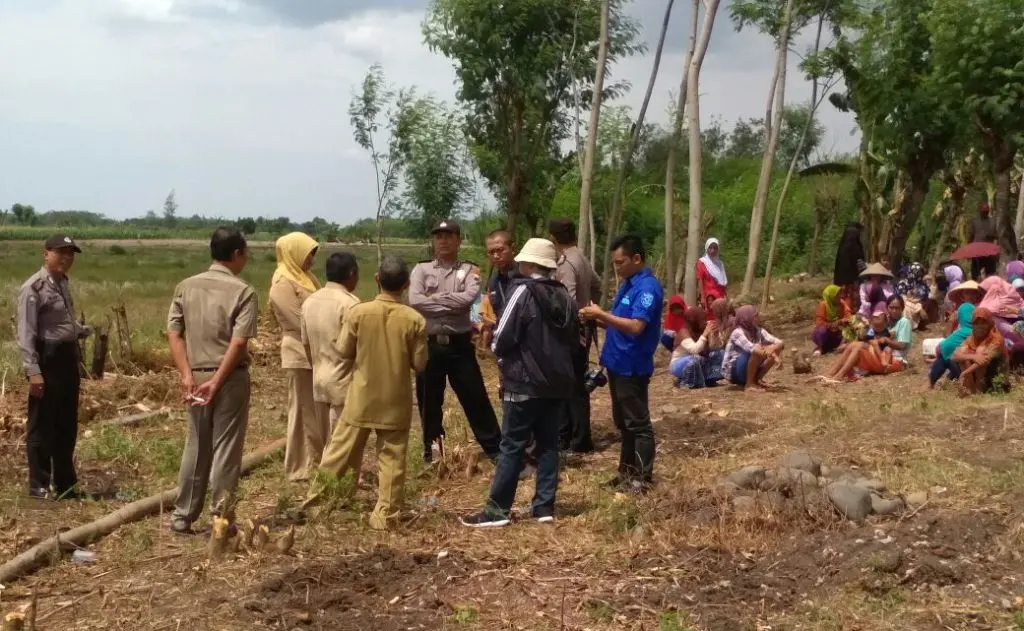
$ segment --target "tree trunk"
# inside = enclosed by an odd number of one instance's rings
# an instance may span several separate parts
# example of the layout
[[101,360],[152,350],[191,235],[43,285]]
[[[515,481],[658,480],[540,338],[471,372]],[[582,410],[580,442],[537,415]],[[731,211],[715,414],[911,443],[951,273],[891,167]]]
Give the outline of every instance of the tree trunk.
[[950,185],[950,191],[951,195],[946,208],[941,229],[936,241],[935,248],[932,254],[928,270],[929,274],[936,276],[939,271],[939,267],[944,257],[944,253],[949,243],[959,219],[962,216],[966,189],[960,186]]
[[1015,154],[1015,148],[1011,140],[982,129],[986,148],[991,160],[994,183],[993,212],[996,222],[999,241],[1003,256],[1009,260],[1016,260],[1019,256],[1017,236],[1015,232],[1015,213],[1011,212],[1010,199],[1013,161]]
[[[646,93],[634,125],[627,151],[624,156],[616,177],[616,185],[608,224],[606,228],[607,234],[607,245],[606,250],[610,248],[612,240],[616,238],[616,232],[621,221],[622,209],[624,197],[625,181],[632,165],[632,161],[637,149],[660,66],[666,36],[673,6],[675,0],[668,0],[658,43],[656,48],[652,70]],[[611,257],[611,251],[607,251],[603,255],[601,294],[602,304],[606,304],[610,279]]]
[[768,143],[762,163],[754,206],[752,210],[748,249],[748,259],[742,287],[741,294],[747,296],[751,293],[756,272],[764,214],[767,202],[775,154],[778,145],[784,102],[789,39],[794,0],[787,0],[782,29],[778,43],[776,65],[777,73],[775,85],[770,89],[774,91],[774,99],[771,126],[768,136]]
[[930,164],[912,163],[909,170],[901,170],[893,194],[894,201],[892,213],[889,215],[886,228],[882,232],[878,253],[888,255],[891,267],[896,270],[902,264],[907,241],[917,221],[920,210],[928,192],[931,178],[939,168]]
[[692,60],[696,46],[698,22],[700,15],[700,0],[693,0],[691,14],[691,27],[687,50],[683,62],[683,70],[677,102],[672,134],[668,149],[666,173],[664,219],[665,233],[666,285],[674,293],[676,286],[676,266],[674,252],[675,175],[677,164],[677,149],[681,139],[683,118],[686,111],[688,79]]
[[109,327],[105,326],[99,326],[94,332],[94,339],[93,354],[90,375],[92,379],[102,380],[104,376],[105,366],[105,362],[109,346]]
[[820,237],[822,229],[822,217],[816,208],[815,213],[812,239],[808,261],[807,272],[809,276],[814,276],[817,272],[818,254],[820,241]]
[[705,11],[705,18],[700,37],[688,72],[687,109],[689,132],[689,214],[687,238],[686,271],[684,287],[685,299],[691,304],[697,304],[697,282],[695,270],[697,259],[700,252],[700,241],[702,234],[702,143],[699,113],[699,79],[702,66],[710,41],[713,27],[720,0],[708,0]]
[[608,32],[609,8],[610,0],[603,0],[601,4],[600,37],[596,73],[594,82],[585,158],[582,174],[578,242],[580,248],[585,252],[591,239],[597,237],[590,232],[591,194],[593,182],[597,137],[609,39]]
[[[813,125],[815,114],[819,104],[818,96],[819,88],[818,78],[814,76],[812,84],[811,107],[795,152],[792,158],[781,190],[777,201],[763,287],[761,305],[762,310],[767,309],[775,254],[778,241],[782,208],[800,156],[809,133]],[[819,18],[814,50],[816,56],[820,48],[821,37],[824,23],[823,13]]]

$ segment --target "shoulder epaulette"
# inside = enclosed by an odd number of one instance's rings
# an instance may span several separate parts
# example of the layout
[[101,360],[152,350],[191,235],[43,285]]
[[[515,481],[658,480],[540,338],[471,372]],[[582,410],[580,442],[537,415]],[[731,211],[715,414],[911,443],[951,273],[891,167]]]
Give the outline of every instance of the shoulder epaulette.
[[421,264],[432,263],[433,261],[433,259],[424,259],[426,260],[421,260],[417,262],[417,264]]
[[31,289],[37,292],[41,291],[45,287],[46,283],[44,279],[38,278],[30,285]]

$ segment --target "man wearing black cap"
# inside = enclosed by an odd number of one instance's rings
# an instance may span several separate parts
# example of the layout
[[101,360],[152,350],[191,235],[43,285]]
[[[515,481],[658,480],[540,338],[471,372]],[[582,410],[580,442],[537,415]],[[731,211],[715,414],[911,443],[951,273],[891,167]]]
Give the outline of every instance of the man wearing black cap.
[[432,231],[434,259],[419,262],[412,271],[410,281],[409,304],[423,315],[427,322],[429,359],[426,368],[416,378],[417,401],[423,429],[424,457],[427,462],[432,461],[432,444],[443,437],[442,410],[447,379],[455,391],[476,439],[487,456],[493,460],[497,458],[501,436],[495,413],[488,396],[472,342],[471,310],[480,292],[481,285],[479,267],[474,263],[458,259],[462,230],[455,221],[445,220],[437,223]]
[[21,286],[18,303],[17,333],[24,372],[30,383],[26,437],[30,496],[39,499],[51,497],[51,485],[58,499],[79,498],[73,458],[77,437],[77,421],[80,382],[78,341],[90,335],[91,330],[77,322],[67,275],[74,263],[76,254],[82,252],[69,235],[55,235],[46,240],[42,268]]

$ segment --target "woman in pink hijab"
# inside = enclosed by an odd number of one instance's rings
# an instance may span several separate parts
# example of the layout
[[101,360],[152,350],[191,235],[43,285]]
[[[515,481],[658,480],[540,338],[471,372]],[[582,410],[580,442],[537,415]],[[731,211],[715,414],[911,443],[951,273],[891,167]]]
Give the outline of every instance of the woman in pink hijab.
[[1021,311],[1024,307],[1024,301],[1011,284],[1001,277],[992,275],[980,283],[980,287],[985,293],[978,307],[987,309],[997,318],[1006,318],[1014,320],[1020,317]]

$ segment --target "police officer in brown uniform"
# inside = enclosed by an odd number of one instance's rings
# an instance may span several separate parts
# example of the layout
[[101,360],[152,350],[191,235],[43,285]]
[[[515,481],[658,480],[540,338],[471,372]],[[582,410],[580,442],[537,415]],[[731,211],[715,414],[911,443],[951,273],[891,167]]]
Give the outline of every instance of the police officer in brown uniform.
[[78,341],[92,332],[77,322],[67,275],[81,249],[67,235],[53,235],[45,241],[42,267],[21,286],[18,300],[17,333],[24,371],[30,384],[26,438],[30,496],[39,499],[50,497],[51,484],[59,499],[79,498],[73,456],[76,444],[80,381],[80,359]]
[[207,271],[186,279],[177,286],[168,316],[168,333],[171,355],[180,374],[182,393],[189,410],[189,430],[182,458],[178,494],[172,515],[172,531],[190,534],[192,525],[201,514],[207,489],[211,482],[213,512],[229,520],[233,519],[234,495],[240,474],[249,409],[250,390],[248,341],[257,335],[258,303],[254,289],[239,277],[248,260],[247,242],[241,232],[233,228],[219,228],[212,236],[210,246],[213,263]]
[[461,404],[476,439],[487,456],[493,460],[497,458],[501,436],[495,413],[487,393],[472,341],[471,309],[479,294],[481,285],[479,269],[476,264],[458,259],[461,242],[461,228],[455,221],[439,221],[431,232],[435,259],[420,262],[413,268],[410,280],[409,305],[421,313],[427,321],[429,359],[426,368],[416,377],[416,393],[423,431],[424,457],[428,463],[432,460],[432,444],[443,437],[442,412],[446,380],[450,383]]

